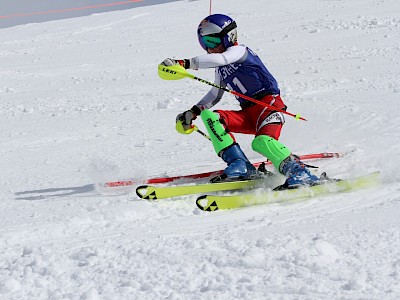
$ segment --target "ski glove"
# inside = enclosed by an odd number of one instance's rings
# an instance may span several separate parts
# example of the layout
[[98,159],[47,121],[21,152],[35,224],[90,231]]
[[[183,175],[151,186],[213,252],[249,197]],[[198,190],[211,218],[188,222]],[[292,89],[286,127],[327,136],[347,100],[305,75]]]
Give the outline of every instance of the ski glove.
[[192,123],[197,117],[201,112],[200,108],[194,105],[191,109],[184,112],[180,114],[176,117],[176,129],[179,133],[184,134],[188,134],[192,133],[195,129],[194,125],[192,125]]
[[167,58],[160,64],[166,66],[180,65],[186,69],[189,69],[190,67],[190,60],[188,59],[179,60],[168,58]]

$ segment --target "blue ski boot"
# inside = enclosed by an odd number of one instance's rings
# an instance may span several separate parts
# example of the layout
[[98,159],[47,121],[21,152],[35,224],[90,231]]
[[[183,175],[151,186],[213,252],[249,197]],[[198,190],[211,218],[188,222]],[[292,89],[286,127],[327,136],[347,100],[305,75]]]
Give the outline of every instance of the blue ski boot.
[[215,177],[211,179],[212,184],[213,183],[229,181],[234,181],[251,179],[257,173],[255,168],[249,161],[243,152],[238,144],[234,143],[223,151],[221,156],[224,161],[228,164],[228,166],[221,175]]
[[292,189],[297,188],[304,185],[309,186],[316,185],[320,183],[320,178],[310,173],[306,166],[298,160],[295,159],[291,156],[290,156],[282,162],[280,166],[280,172],[284,175],[288,177],[283,185],[278,189]]

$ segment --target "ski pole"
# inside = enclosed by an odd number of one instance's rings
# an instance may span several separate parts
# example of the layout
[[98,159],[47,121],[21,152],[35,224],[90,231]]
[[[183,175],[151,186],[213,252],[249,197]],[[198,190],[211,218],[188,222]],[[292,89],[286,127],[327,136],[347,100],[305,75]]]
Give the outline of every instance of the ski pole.
[[266,107],[282,113],[293,117],[297,120],[307,121],[306,119],[300,116],[300,114],[294,114],[278,108],[269,105],[263,102],[250,97],[229,89],[223,87],[216,84],[203,79],[197,77],[190,73],[186,71],[186,69],[179,65],[165,66],[160,64],[158,67],[158,73],[159,77],[165,80],[177,80],[185,78],[188,78],[196,80],[206,84],[217,88],[230,93],[234,95],[242,98],[254,103],[259,104]]
[[211,141],[211,139],[207,134],[202,131],[195,125],[194,126],[194,130],[200,134],[204,137]]

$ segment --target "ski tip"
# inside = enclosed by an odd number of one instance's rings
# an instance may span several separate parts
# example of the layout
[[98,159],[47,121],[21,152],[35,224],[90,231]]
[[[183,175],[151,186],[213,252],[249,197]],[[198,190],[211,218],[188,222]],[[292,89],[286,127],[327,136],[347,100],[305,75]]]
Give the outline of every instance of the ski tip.
[[147,185],[143,185],[136,188],[136,193],[138,197],[142,199],[153,200],[157,199],[157,197],[154,191],[152,193],[151,189],[149,192],[149,186]]
[[207,200],[207,196],[206,195],[202,195],[204,196],[199,196],[201,197],[197,198],[196,203],[197,207],[201,210],[205,211],[205,206],[202,205],[204,204],[200,203],[205,201],[203,200]]
[[209,204],[209,200],[207,195],[203,195],[198,198],[197,197],[196,204],[200,210],[205,211],[214,211],[218,210],[218,206],[216,202],[214,200],[213,202]]

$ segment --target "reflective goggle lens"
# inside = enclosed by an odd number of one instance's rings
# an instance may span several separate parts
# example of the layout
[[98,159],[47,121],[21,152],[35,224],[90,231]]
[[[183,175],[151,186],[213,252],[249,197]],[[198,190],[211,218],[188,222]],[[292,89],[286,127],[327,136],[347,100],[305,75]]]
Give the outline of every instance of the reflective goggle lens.
[[200,40],[205,49],[213,49],[219,46],[222,42],[220,37],[210,36],[202,36]]

